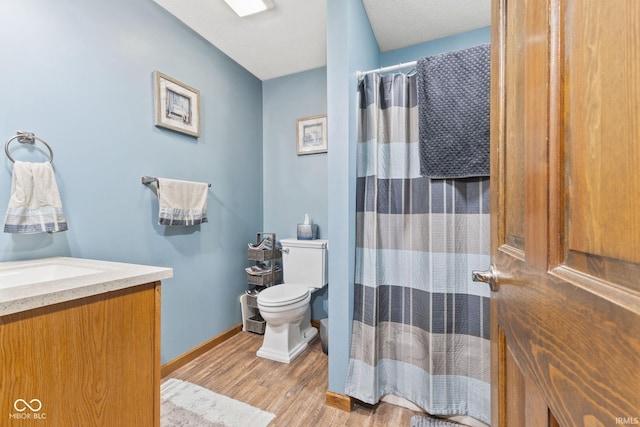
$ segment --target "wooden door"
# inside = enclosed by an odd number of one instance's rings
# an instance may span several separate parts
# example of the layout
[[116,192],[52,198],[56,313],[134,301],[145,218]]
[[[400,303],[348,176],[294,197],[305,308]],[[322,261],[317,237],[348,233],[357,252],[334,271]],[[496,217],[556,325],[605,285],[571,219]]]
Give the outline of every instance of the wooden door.
[[496,291],[492,293],[492,425],[506,427],[553,426],[611,426],[640,424],[640,0],[493,0],[492,59],[492,260],[496,269]]

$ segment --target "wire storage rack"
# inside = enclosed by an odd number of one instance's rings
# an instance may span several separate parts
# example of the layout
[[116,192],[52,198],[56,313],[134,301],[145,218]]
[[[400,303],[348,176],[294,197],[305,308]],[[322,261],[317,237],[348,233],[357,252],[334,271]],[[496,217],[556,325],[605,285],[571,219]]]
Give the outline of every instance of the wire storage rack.
[[266,323],[260,315],[257,303],[257,297],[259,292],[265,288],[282,282],[282,272],[281,267],[278,262],[282,257],[282,251],[277,245],[276,234],[268,232],[258,232],[256,235],[256,243],[248,245],[247,258],[254,262],[254,266],[247,269],[247,284],[252,287],[249,292],[242,296],[241,300],[243,315],[243,330],[260,334],[264,334]]

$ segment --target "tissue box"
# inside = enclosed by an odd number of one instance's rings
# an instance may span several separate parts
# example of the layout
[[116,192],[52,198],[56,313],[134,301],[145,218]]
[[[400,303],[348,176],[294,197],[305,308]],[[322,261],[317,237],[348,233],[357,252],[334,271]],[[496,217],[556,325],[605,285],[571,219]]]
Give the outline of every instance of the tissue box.
[[311,240],[316,239],[317,229],[317,224],[297,224],[297,240]]

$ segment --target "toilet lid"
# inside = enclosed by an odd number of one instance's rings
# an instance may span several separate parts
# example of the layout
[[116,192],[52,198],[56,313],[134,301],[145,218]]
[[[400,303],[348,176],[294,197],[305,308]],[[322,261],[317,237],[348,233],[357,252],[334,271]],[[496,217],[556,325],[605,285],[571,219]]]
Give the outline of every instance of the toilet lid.
[[258,304],[265,306],[281,306],[295,303],[305,299],[309,294],[309,287],[287,284],[278,285],[272,286],[262,291],[258,295]]

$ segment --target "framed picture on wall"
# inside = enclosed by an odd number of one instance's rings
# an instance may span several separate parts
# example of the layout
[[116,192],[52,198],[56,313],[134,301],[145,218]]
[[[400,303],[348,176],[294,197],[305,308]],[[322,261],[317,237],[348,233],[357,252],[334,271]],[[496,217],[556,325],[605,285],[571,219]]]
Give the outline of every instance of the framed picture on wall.
[[327,134],[327,115],[319,115],[310,117],[302,118],[297,120],[297,154],[302,155],[320,153],[325,153],[328,151]]
[[155,126],[162,127],[196,137],[200,137],[200,92],[193,88],[158,71],[154,71],[154,93],[155,115]]

